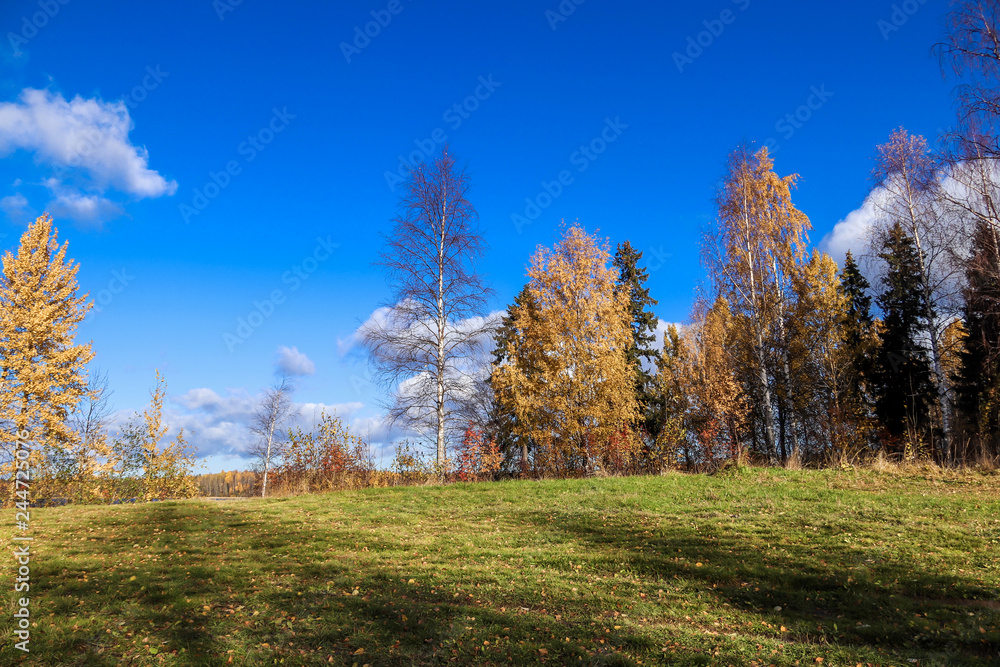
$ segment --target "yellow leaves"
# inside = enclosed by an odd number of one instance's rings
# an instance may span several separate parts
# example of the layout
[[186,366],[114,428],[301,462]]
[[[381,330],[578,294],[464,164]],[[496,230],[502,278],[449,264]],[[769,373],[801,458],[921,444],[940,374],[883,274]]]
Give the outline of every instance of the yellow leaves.
[[517,417],[516,427],[520,436],[532,439],[539,447],[537,459],[540,467],[559,470],[585,467],[603,454],[617,428],[632,422],[637,412],[633,388],[634,370],[625,357],[632,338],[628,312],[628,295],[616,287],[616,271],[609,266],[610,254],[607,246],[575,224],[566,229],[560,242],[553,249],[538,248],[529,268],[528,303],[515,308],[512,316],[519,340],[508,343],[508,361],[494,370],[494,381],[498,396]]
[[0,355],[5,361],[5,382],[0,385],[0,419],[13,423],[17,428],[0,430],[0,444],[14,445],[15,431],[27,430],[36,445],[59,442],[73,445],[79,441],[66,419],[86,390],[85,367],[93,357],[90,344],[73,345],[76,329],[90,307],[85,296],[79,296],[76,275],[79,266],[66,258],[67,244],[59,245],[57,232],[47,214],[34,221],[23,234],[16,255],[7,250],[3,257],[3,273],[0,285]]

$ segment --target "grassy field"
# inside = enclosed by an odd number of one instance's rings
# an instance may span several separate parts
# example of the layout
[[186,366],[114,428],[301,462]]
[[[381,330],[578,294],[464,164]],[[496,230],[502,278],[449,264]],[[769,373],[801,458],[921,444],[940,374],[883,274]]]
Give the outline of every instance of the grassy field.
[[[12,649],[13,557],[2,565],[7,612],[0,619],[4,639],[0,664],[73,665],[464,664],[893,665],[1000,664],[1000,476],[742,469],[718,475],[506,483],[382,489],[272,500],[186,501],[107,507],[69,507],[30,511],[35,552],[31,566],[31,654]],[[11,554],[14,510],[10,514],[3,550]]]

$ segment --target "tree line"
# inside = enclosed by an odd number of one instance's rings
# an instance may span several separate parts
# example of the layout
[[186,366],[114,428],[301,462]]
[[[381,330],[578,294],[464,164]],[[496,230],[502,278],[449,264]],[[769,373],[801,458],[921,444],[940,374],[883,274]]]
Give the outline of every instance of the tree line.
[[769,464],[848,464],[879,455],[959,465],[996,458],[1000,430],[998,318],[1000,256],[997,158],[1000,153],[1000,50],[996,2],[965,0],[952,4],[942,41],[933,49],[957,80],[958,122],[934,151],[925,139],[899,128],[874,150],[869,234],[841,265],[809,244],[810,219],[792,201],[798,175],[779,175],[767,149],[744,144],[731,153],[716,199],[716,221],[704,234],[701,251],[707,279],[687,324],[669,326],[660,341],[642,257],[626,239],[612,255],[607,241],[573,223],[553,248],[540,248],[530,260],[526,284],[498,322],[487,321],[482,281],[474,266],[484,248],[466,174],[446,148],[436,160],[412,169],[383,263],[394,289],[386,318],[369,326],[366,340],[375,374],[384,383],[391,422],[434,443],[436,467],[446,474],[449,436],[472,427],[502,452],[503,472],[554,475],[655,471],[667,467],[709,468],[727,460],[752,459]]

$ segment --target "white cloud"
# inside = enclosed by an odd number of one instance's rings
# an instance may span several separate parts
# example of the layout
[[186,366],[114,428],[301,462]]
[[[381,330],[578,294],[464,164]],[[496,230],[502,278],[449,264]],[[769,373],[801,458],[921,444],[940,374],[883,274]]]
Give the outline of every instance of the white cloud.
[[70,218],[78,221],[96,225],[120,216],[124,213],[123,209],[117,204],[99,195],[86,195],[79,192],[70,190],[60,192],[46,207],[55,218]]
[[20,149],[33,153],[36,163],[53,169],[53,175],[43,181],[55,196],[49,206],[67,216],[88,222],[121,213],[118,205],[100,196],[111,188],[138,199],[175,194],[177,181],[169,181],[148,166],[148,153],[145,148],[133,145],[127,136],[134,126],[124,101],[111,102],[78,96],[68,101],[60,93],[28,88],[22,91],[17,101],[0,103],[0,156]]
[[7,196],[0,199],[0,209],[14,222],[19,222],[31,218],[31,213],[28,200],[22,193],[16,193],[13,195]]
[[278,351],[279,358],[275,363],[277,373],[292,377],[299,377],[313,375],[316,369],[313,361],[308,358],[305,354],[298,351],[297,347],[293,347],[279,346]]
[[820,244],[820,249],[828,254],[842,267],[848,250],[858,259],[868,251],[871,230],[876,220],[876,208],[870,195],[857,210],[852,211],[842,220],[835,225],[833,230],[824,237]]
[[[374,327],[380,327],[387,328],[392,326],[394,317],[399,306],[395,308],[380,307],[373,311],[369,317],[348,337],[337,341],[339,354],[343,356],[362,348],[365,332]],[[506,314],[506,310],[495,310],[484,316],[479,316],[462,319],[456,323],[450,323],[448,327],[449,332],[464,334],[481,329],[486,325],[490,324],[497,325]],[[422,327],[432,327],[429,323],[422,322],[410,326],[411,331],[418,331]],[[492,340],[482,341],[484,351],[488,353],[492,351]]]
[[388,307],[381,307],[373,311],[366,321],[353,331],[349,337],[337,340],[338,352],[342,357],[362,347],[365,331],[377,325],[381,326],[385,326],[389,319],[392,309]]
[[[253,443],[253,436],[249,430],[255,408],[262,395],[252,395],[244,389],[229,389],[222,395],[209,388],[197,388],[170,399],[171,407],[165,411],[164,421],[170,426],[168,437],[172,438],[180,428],[184,429],[186,439],[195,449],[199,458],[217,456],[242,457],[246,460],[248,450]],[[322,414],[336,415],[347,423],[351,432],[366,438],[376,445],[388,443],[392,433],[385,425],[383,417],[359,417],[365,406],[361,401],[334,404],[316,403],[293,403],[292,415],[283,425],[283,429],[298,427],[309,432],[318,422]]]

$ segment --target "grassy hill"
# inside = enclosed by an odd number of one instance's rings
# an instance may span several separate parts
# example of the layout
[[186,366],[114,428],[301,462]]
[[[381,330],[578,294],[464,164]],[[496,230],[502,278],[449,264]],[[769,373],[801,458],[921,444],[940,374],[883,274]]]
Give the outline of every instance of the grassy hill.
[[[855,471],[787,471],[746,469],[716,475],[504,483],[380,489],[283,499],[169,502],[111,507],[69,507],[30,511],[35,552],[31,567],[32,639],[27,657],[12,649],[11,610],[0,618],[4,639],[0,662],[46,665],[275,664],[598,664],[873,665],[996,664],[1000,659],[1000,477],[927,471],[908,475]],[[9,610],[13,609],[13,558],[8,558],[2,579]]]

